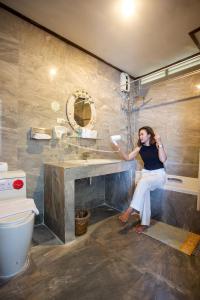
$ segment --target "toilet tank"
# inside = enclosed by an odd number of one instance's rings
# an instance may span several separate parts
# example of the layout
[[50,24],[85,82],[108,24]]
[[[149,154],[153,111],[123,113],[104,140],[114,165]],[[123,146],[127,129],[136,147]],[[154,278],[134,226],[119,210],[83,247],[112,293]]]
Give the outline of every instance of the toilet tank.
[[0,201],[3,200],[13,198],[21,198],[26,197],[26,175],[24,171],[20,170],[15,170],[17,171],[12,171],[0,172]]

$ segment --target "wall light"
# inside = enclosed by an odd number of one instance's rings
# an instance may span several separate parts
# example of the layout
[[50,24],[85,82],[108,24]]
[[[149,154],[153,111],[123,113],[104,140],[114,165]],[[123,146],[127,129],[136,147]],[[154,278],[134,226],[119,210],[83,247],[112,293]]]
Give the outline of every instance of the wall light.
[[124,16],[125,17],[129,17],[133,14],[135,6],[134,8],[134,0],[122,0],[121,3],[121,7],[122,13]]
[[200,84],[198,84],[197,83],[196,88],[200,90]]
[[51,79],[54,79],[57,74],[57,68],[53,67],[52,66],[49,70],[49,75]]

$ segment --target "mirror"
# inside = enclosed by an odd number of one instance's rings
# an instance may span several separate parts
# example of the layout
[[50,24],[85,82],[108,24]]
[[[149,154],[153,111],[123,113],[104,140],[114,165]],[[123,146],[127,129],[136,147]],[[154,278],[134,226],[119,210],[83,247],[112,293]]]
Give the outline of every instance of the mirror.
[[74,118],[77,124],[81,126],[82,127],[84,127],[89,124],[89,123],[91,119],[91,109],[90,105],[86,100],[85,102],[85,98],[77,98],[74,104]]
[[79,89],[81,90],[76,90],[69,98],[67,102],[66,113],[70,124],[74,130],[78,132],[80,128],[84,128],[91,129],[94,127],[96,120],[96,113],[95,109],[94,102],[88,92],[83,89]]

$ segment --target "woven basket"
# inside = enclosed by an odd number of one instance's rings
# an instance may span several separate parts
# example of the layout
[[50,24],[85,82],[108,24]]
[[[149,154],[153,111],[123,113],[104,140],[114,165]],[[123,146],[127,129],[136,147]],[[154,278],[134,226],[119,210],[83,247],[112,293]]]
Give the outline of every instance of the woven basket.
[[78,236],[85,234],[87,232],[88,222],[89,224],[90,212],[86,209],[80,209],[76,211],[75,218],[75,235]]

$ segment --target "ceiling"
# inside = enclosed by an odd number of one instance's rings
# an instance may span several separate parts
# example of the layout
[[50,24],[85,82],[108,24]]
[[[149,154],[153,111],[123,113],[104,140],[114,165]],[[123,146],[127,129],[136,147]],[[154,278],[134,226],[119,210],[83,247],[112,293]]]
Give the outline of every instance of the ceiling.
[[30,1],[24,0],[1,0],[1,2],[41,25],[60,35],[116,67],[136,77],[143,75],[200,52],[192,40],[188,33],[192,31],[200,26],[200,0],[133,0],[133,14],[128,17],[124,16],[121,8],[122,2],[128,0],[38,0]]

